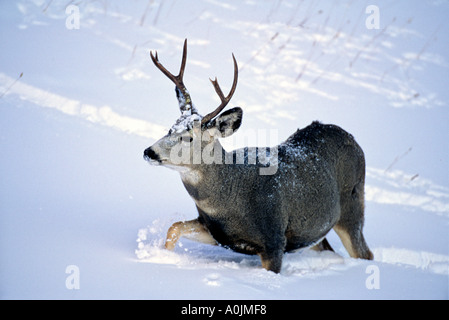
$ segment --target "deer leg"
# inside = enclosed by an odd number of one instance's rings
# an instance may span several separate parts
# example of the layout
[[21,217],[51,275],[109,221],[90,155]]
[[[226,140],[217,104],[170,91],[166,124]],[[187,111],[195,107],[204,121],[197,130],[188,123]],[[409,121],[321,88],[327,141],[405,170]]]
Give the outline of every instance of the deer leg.
[[325,237],[321,242],[312,247],[311,249],[317,251],[325,251],[325,250],[334,252],[333,248],[331,246]]
[[355,258],[359,258],[369,260],[373,260],[373,255],[367,245],[362,233],[355,230],[350,230],[350,228],[346,228],[340,225],[333,226],[335,231],[341,240],[345,248],[348,252],[351,257]]
[[261,259],[262,265],[263,268],[269,271],[272,271],[276,273],[280,273],[282,265],[283,253],[282,249],[278,251],[268,253],[264,252],[265,253],[259,253],[259,255]]
[[347,250],[351,257],[371,260],[373,259],[373,255],[368,246],[365,240],[362,232],[364,220],[364,183],[362,179],[361,182],[357,183],[351,191],[342,194],[340,199],[341,211],[341,218],[333,228],[341,240],[346,250]]
[[217,244],[215,240],[211,235],[207,228],[203,224],[198,221],[198,219],[182,222],[177,222],[172,225],[168,230],[165,244],[165,248],[169,250],[173,250],[175,248],[176,244],[180,237],[185,236],[190,239],[203,243],[216,245]]

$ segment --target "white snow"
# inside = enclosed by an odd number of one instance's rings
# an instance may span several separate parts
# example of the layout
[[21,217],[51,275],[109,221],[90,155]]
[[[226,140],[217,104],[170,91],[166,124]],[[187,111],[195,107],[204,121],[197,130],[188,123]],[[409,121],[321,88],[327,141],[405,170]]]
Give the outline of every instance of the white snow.
[[[0,1],[0,150],[0,299],[100,299],[117,298],[160,299],[449,299],[449,149],[448,110],[449,40],[444,28],[449,10],[447,1],[375,1],[380,11],[380,29],[366,29],[366,2],[356,1],[181,1],[78,1],[79,29],[71,27],[78,19],[65,12],[67,1]],[[333,230],[327,237],[337,253],[304,250],[285,255],[280,275],[262,269],[258,256],[248,256],[181,238],[173,253],[163,249],[166,232],[173,222],[197,218],[196,208],[184,188],[177,172],[147,165],[142,156],[144,150],[164,135],[180,115],[173,84],[152,63],[148,52],[155,49],[168,70],[178,71],[184,38],[188,38],[188,54],[184,80],[200,115],[212,111],[219,100],[208,79],[217,76],[224,92],[232,85],[232,52],[239,63],[239,84],[229,107],[240,106],[244,112],[241,130],[233,136],[243,148],[245,140],[235,137],[245,131],[262,132],[276,131],[280,142],[299,129],[316,120],[341,126],[353,135],[364,150],[367,161],[365,239],[375,255],[374,262],[350,258]],[[190,125],[196,116],[187,113],[174,128],[181,130]],[[79,289],[65,285],[78,276]],[[265,142],[256,141],[256,146],[265,147]]]
[[184,112],[181,116],[170,129],[170,132],[183,133],[183,132],[191,130],[194,126],[194,122],[197,121],[201,121],[202,118],[203,117],[195,113],[191,114],[190,109],[188,112]]

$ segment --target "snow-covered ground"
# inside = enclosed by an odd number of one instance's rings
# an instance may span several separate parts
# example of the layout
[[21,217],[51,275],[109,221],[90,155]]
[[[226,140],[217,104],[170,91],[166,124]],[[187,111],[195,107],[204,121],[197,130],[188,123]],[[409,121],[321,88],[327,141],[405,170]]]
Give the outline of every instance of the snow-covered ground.
[[[449,104],[449,37],[446,26],[449,9],[448,1],[286,1],[219,1],[215,0],[83,1],[20,0],[0,2],[0,298],[45,298],[238,299],[306,299],[310,298],[401,299],[429,298],[448,299],[449,283]],[[353,134],[365,152],[367,163],[365,237],[374,255],[375,261],[351,260],[333,230],[328,238],[336,253],[305,250],[285,256],[280,275],[262,269],[258,258],[182,239],[173,253],[162,249],[166,230],[175,221],[196,218],[195,206],[184,189],[177,173],[164,168],[148,166],[142,157],[143,150],[163,135],[179,116],[173,85],[152,64],[148,51],[157,49],[161,62],[174,73],[179,69],[183,39],[188,38],[188,61],[184,80],[198,109],[204,114],[216,107],[218,99],[208,79],[217,76],[225,93],[232,83],[232,52],[239,63],[239,85],[230,106],[242,106],[245,115],[240,131],[223,143],[232,148],[250,143],[274,145],[314,120],[337,124]],[[379,12],[379,26],[368,9],[373,4]],[[266,139],[249,139],[262,131]]]

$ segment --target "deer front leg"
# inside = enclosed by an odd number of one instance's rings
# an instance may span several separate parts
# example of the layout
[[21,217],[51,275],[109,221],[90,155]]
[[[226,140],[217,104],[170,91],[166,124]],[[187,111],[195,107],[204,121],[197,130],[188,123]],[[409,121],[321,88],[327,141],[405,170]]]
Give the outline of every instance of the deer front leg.
[[203,224],[198,221],[198,219],[182,222],[176,222],[168,229],[165,245],[166,250],[172,250],[175,248],[176,244],[180,237],[185,236],[190,239],[203,243],[215,245],[218,243],[215,240],[211,235],[209,231]]

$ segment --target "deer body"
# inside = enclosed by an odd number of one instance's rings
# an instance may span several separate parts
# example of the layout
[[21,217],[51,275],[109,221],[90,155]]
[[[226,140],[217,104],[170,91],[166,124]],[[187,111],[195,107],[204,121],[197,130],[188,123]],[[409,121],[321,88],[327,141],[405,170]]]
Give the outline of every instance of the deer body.
[[[187,91],[182,89],[182,66],[180,83],[175,83],[182,115],[167,135],[143,152],[149,163],[165,165],[180,171],[182,182],[195,203],[200,217],[194,220],[175,223],[167,232],[166,249],[173,249],[181,236],[193,236],[201,242],[220,245],[245,254],[258,254],[265,269],[280,273],[283,253],[316,244],[330,248],[325,240],[319,243],[333,227],[351,256],[359,258],[372,259],[372,255],[363,237],[365,161],[363,151],[351,135],[339,127],[315,122],[303,129],[296,132],[276,148],[276,160],[266,161],[265,149],[249,148],[227,152],[222,148],[218,139],[234,133],[240,126],[242,118],[242,109],[235,108],[218,115],[219,111],[204,117],[197,115],[193,106],[183,112],[181,105],[185,105]],[[173,164],[173,147],[182,143],[190,153],[187,162]],[[230,95],[225,98],[215,80],[213,84],[222,101],[222,110],[235,89],[236,77]],[[212,162],[194,161],[194,157],[199,152],[206,156],[214,153]],[[271,174],[261,174],[260,168],[277,167]],[[245,161],[236,161],[241,154]],[[185,42],[183,61],[184,66],[186,46]],[[158,60],[152,56],[154,62],[158,66]]]

